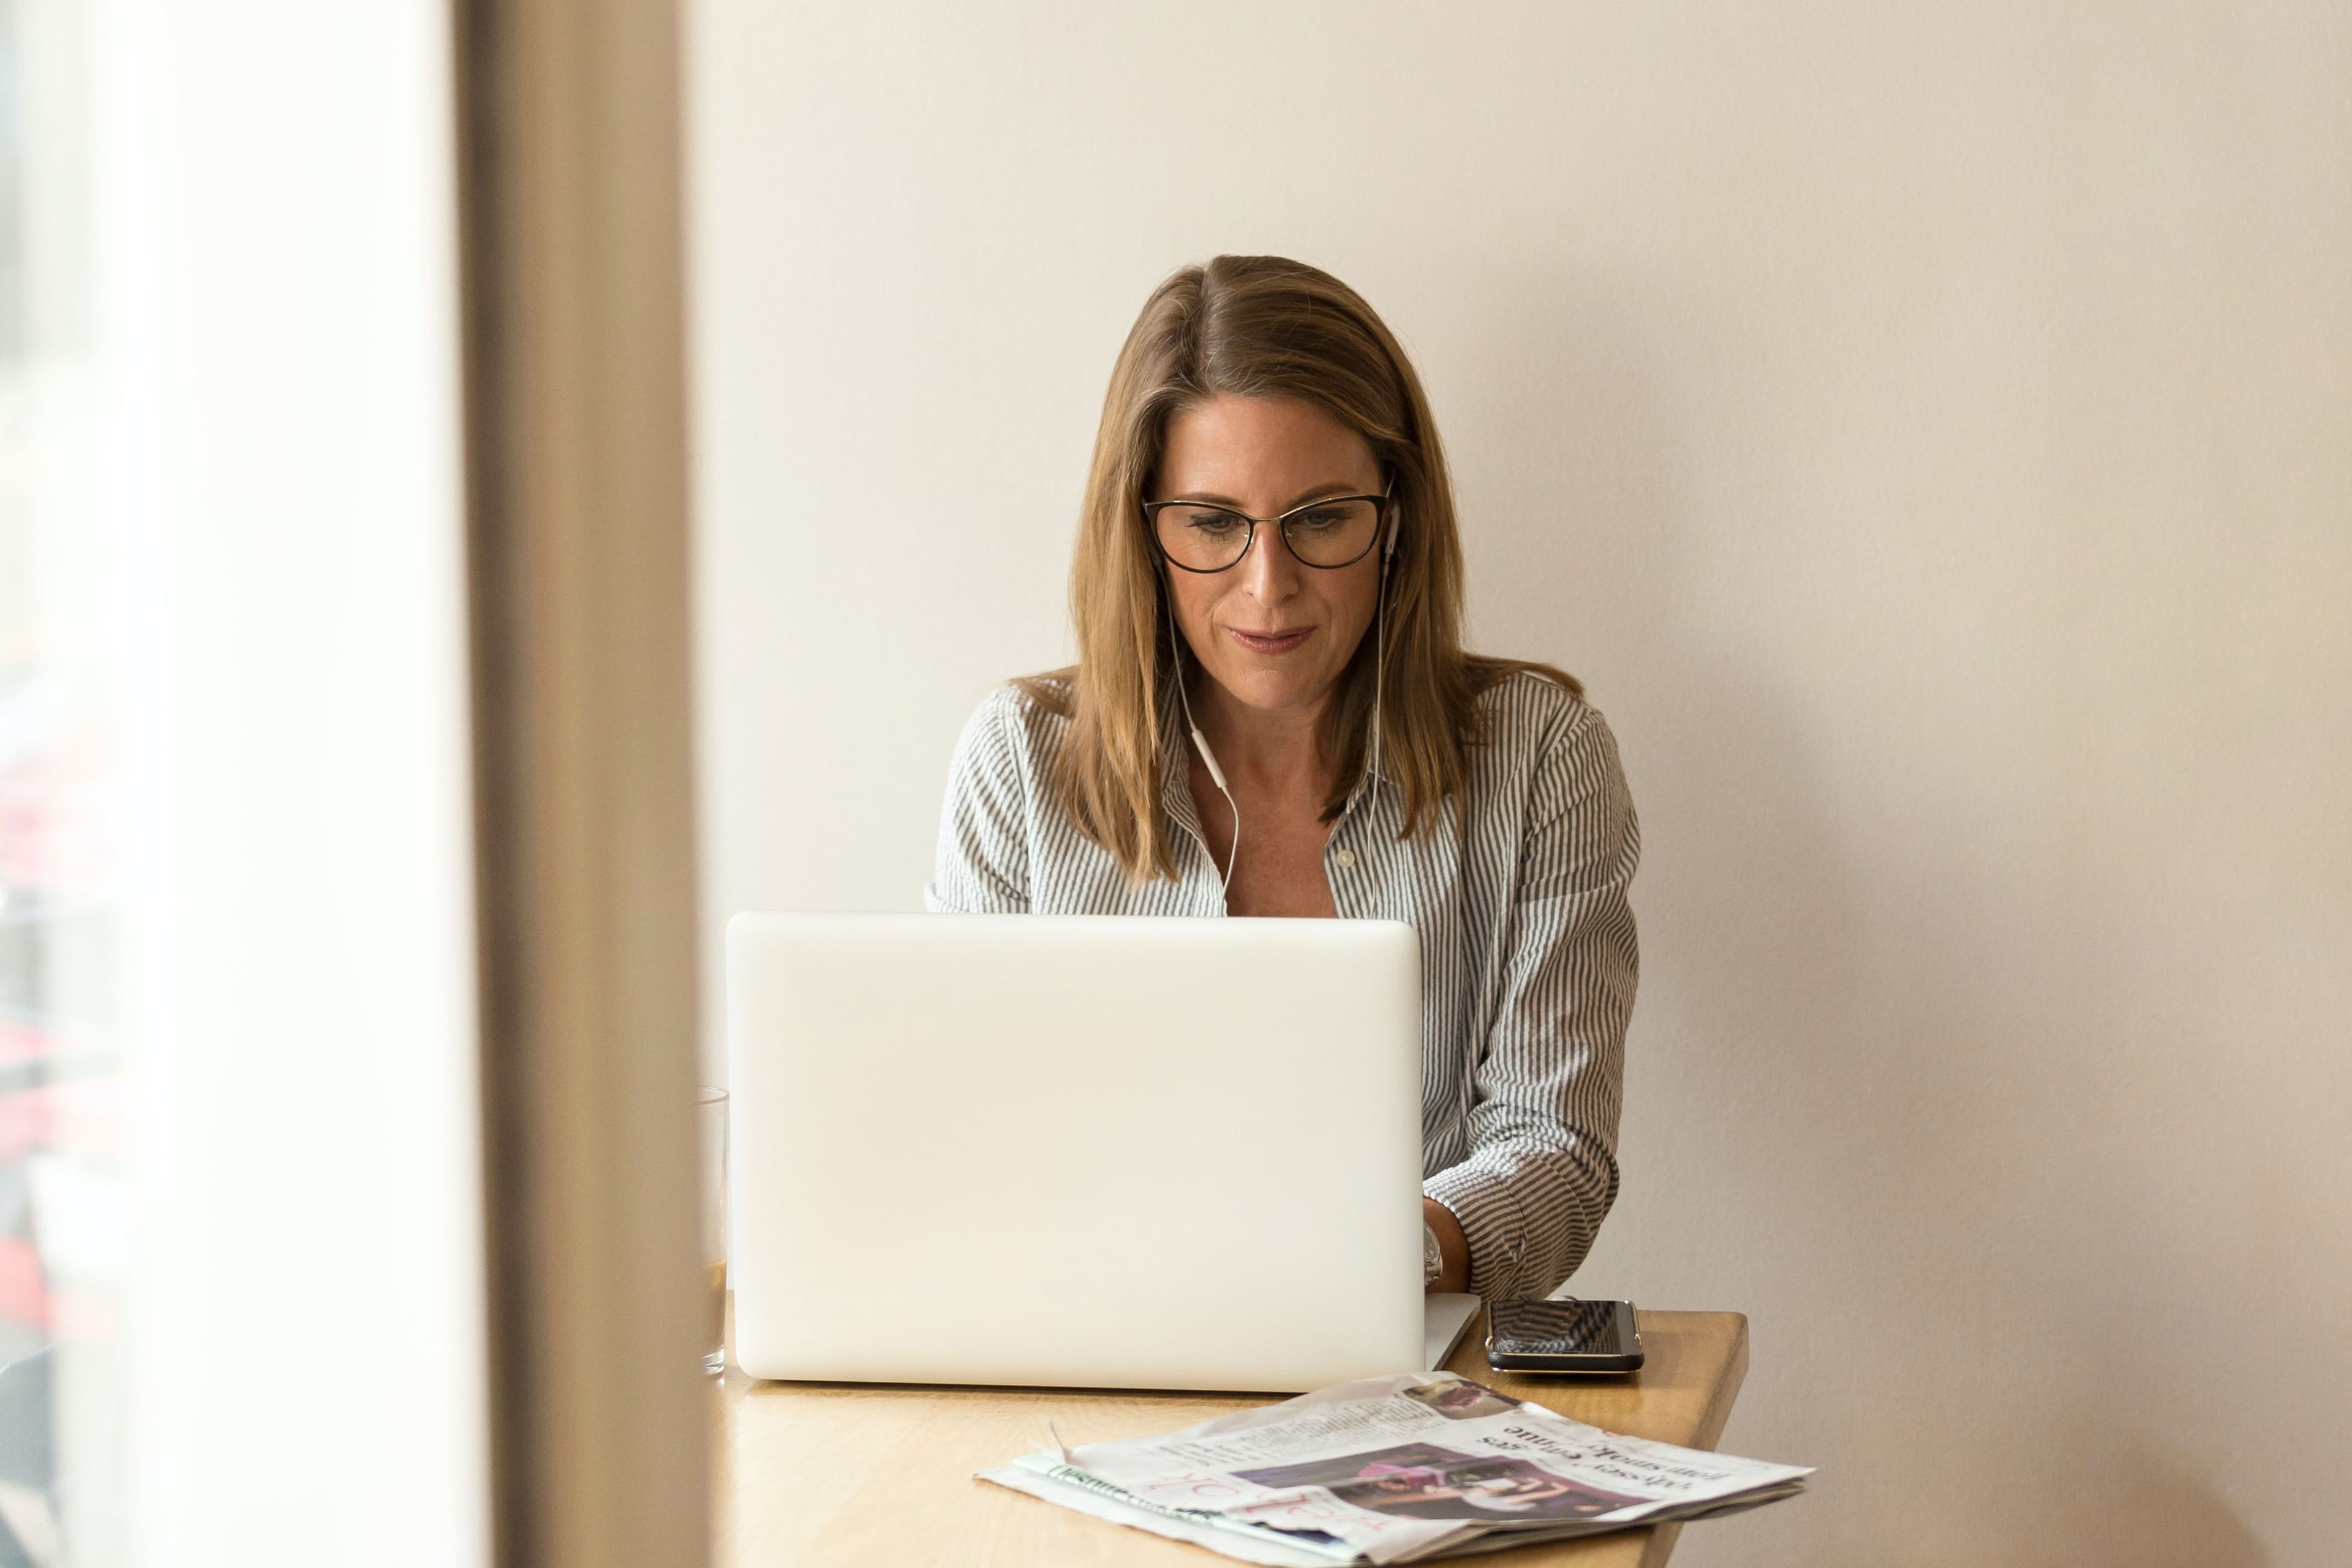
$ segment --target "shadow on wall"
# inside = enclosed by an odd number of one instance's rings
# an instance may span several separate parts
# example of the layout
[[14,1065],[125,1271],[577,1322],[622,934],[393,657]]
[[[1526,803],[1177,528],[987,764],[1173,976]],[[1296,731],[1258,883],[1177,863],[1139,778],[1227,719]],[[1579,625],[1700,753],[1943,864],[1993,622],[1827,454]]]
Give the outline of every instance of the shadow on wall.
[[1837,732],[1851,763],[1859,719],[1771,661],[1843,606],[1792,582],[1776,536],[1806,529],[1804,486],[1766,450],[1726,474],[1739,435],[1692,403],[1700,366],[1732,360],[1689,308],[1560,267],[1496,282],[1491,337],[1434,397],[1460,479],[1478,647],[1558,660],[1585,678],[1621,738],[1643,826],[1643,986],[1629,1057],[1624,1195],[1585,1274],[1600,1289],[1685,1307],[1736,1305],[1754,1318],[1758,1352],[1730,1446],[1823,1467],[1809,1502],[1744,1521],[1736,1538],[1688,1532],[1692,1562],[1866,1563],[1949,1561],[2134,1568],[2263,1568],[2265,1552],[2208,1479],[2116,1414],[2057,1427],[2051,1413],[2096,1388],[2106,1356],[2087,1354],[2046,1309],[2053,1290],[2096,1302],[2098,1287],[2079,1278],[2099,1213],[2049,1190],[2071,1156],[2000,1157],[2021,1140],[2060,1141],[2076,1106],[2053,1106],[2035,1066],[2116,1022],[2081,982],[2096,959],[2053,908],[2021,905],[2001,862],[1981,862],[1937,788],[1843,810],[1822,739]]
[[[2038,1542],[2021,1545],[2013,1560],[2076,1564],[2083,1568],[2268,1568],[2270,1554],[2217,1492],[2211,1478],[2191,1457],[2145,1433],[2116,1433],[2108,1422],[2090,1422],[2075,1434],[2067,1450],[2086,1456],[2079,1474],[2058,1479],[2064,1489]],[[2063,1552],[2052,1550],[2052,1541],[2066,1542]]]

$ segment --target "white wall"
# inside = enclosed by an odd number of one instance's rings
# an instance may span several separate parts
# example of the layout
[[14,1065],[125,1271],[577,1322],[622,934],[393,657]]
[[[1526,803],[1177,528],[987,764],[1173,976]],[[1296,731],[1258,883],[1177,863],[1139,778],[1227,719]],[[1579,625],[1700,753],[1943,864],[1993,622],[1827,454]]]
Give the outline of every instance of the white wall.
[[954,731],[986,686],[1066,657],[1063,575],[1085,459],[1109,362],[1144,293],[1172,265],[1223,250],[1287,252],[1329,268],[1367,293],[1418,357],[1457,465],[1479,647],[1559,660],[1585,676],[1621,736],[1649,848],[1636,892],[1647,971],[1632,1037],[1622,1197],[1578,1289],[1752,1314],[1755,1363],[1726,1444],[1823,1468],[1810,1499],[1688,1532],[1689,1563],[2324,1564],[2352,1537],[2339,1467],[2352,1446],[2352,14],[2336,5],[1591,5],[905,4],[825,7],[700,0],[695,59],[709,930],[739,907],[914,908]]

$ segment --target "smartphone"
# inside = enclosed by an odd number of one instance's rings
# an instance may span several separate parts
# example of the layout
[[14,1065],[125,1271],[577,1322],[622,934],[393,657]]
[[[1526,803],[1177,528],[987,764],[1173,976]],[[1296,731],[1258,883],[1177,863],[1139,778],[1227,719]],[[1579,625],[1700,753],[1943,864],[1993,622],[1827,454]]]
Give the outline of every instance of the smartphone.
[[1489,1366],[1501,1370],[1564,1373],[1622,1373],[1639,1369],[1644,1362],[1634,1310],[1630,1302],[1612,1300],[1520,1300],[1501,1301],[1489,1308],[1486,1348]]

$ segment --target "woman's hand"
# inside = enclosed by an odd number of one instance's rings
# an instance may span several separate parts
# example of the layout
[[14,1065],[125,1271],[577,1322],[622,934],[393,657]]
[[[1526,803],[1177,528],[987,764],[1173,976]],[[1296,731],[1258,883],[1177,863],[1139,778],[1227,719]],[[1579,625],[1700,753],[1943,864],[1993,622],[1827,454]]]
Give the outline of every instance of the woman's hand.
[[1466,1237],[1452,1211],[1434,1200],[1423,1197],[1424,1223],[1437,1235],[1442,1261],[1438,1277],[1427,1289],[1434,1292],[1459,1293],[1466,1290],[1469,1273],[1469,1263]]

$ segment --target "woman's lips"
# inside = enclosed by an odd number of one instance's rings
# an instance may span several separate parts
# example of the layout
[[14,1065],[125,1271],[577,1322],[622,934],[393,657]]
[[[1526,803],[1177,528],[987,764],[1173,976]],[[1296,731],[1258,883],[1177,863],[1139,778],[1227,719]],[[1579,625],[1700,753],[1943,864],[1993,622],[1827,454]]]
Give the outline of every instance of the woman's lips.
[[1245,631],[1240,628],[1227,627],[1228,633],[1244,647],[1253,652],[1272,655],[1286,653],[1297,647],[1311,635],[1312,627],[1263,633]]

